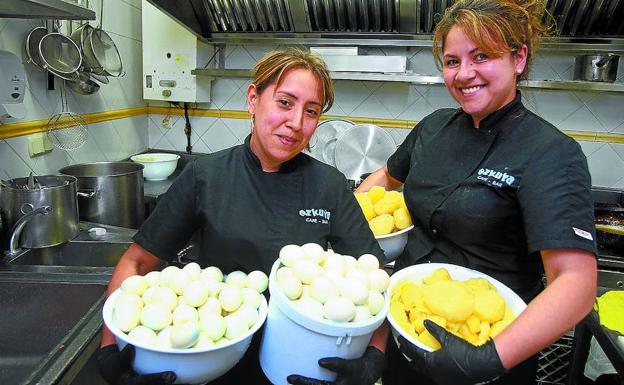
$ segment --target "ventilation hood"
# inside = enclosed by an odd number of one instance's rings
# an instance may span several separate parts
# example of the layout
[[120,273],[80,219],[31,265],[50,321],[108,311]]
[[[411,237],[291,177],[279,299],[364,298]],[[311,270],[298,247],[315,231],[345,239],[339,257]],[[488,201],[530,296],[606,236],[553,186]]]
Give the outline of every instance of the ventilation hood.
[[80,6],[72,2],[60,0],[0,0],[0,18],[17,18],[30,19],[34,18],[41,19],[56,19],[91,20],[95,20],[95,12],[89,9]]
[[[295,37],[318,38],[367,38],[382,39],[429,38],[441,13],[452,4],[452,0],[174,0],[147,0],[152,4],[181,23],[199,37],[208,40],[233,40],[254,37],[274,38],[278,37],[291,38]],[[619,15],[624,14],[624,0],[548,0],[547,8],[557,21],[556,35],[560,37],[577,38],[615,38],[624,35],[624,26]]]

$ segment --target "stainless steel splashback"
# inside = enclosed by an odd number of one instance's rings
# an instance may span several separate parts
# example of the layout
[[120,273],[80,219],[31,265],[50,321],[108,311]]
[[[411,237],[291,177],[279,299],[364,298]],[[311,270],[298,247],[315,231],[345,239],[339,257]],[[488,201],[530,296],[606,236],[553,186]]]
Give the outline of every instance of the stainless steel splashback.
[[[235,39],[240,33],[261,35],[267,37],[307,34],[315,34],[322,38],[364,37],[431,34],[440,15],[452,4],[452,0],[176,0],[147,0],[176,19],[199,36],[208,39],[212,37]],[[556,35],[570,37],[618,37],[624,35],[624,0],[548,0],[547,9],[554,17],[557,23]]]

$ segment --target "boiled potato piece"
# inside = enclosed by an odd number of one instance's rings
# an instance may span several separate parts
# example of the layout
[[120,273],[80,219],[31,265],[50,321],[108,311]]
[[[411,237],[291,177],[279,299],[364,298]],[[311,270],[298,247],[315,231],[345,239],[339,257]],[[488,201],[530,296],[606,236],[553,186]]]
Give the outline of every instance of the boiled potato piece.
[[391,233],[394,228],[394,217],[388,214],[384,214],[379,216],[378,216],[369,221],[369,225],[372,231],[375,236],[384,235]]
[[400,202],[393,198],[388,194],[387,194],[374,204],[374,210],[376,215],[388,214],[392,215],[400,206]]
[[424,295],[424,301],[427,307],[434,313],[440,315],[453,322],[465,321],[473,313],[475,300],[473,294],[469,292],[461,282],[455,281],[440,281],[425,286]]
[[442,268],[438,269],[436,269],[431,275],[423,278],[423,283],[427,284],[431,284],[436,282],[445,281],[449,281],[452,279],[450,275],[446,269]]
[[441,346],[437,339],[427,330],[426,329],[421,333],[420,333],[417,339],[424,344],[430,347],[435,351],[441,348]]
[[490,323],[494,323],[504,318],[506,304],[504,300],[495,290],[487,290],[481,292],[476,295],[474,308],[474,312],[477,317],[483,321],[487,321]]
[[394,211],[393,214],[396,229],[402,230],[412,225],[413,224],[408,210],[404,207],[400,207]]
[[368,194],[368,195],[372,202],[374,204],[384,197],[386,193],[385,188],[382,186],[374,186],[369,189]]

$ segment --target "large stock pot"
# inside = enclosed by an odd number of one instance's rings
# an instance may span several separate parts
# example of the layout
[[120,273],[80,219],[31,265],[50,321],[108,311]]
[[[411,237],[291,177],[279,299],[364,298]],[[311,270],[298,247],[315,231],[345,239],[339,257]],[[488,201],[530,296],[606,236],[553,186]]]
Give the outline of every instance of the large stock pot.
[[129,228],[138,228],[144,220],[144,200],[143,165],[132,162],[95,162],[68,166],[61,169],[60,173],[77,177],[79,214],[81,220],[98,223]]
[[78,218],[78,209],[76,196],[77,186],[76,177],[62,175],[35,176],[36,184],[28,186],[29,177],[17,178],[4,182],[0,186],[0,202],[6,216],[7,231],[13,229],[18,223],[23,225],[18,245],[25,248],[39,248],[57,245],[73,239],[79,233]]

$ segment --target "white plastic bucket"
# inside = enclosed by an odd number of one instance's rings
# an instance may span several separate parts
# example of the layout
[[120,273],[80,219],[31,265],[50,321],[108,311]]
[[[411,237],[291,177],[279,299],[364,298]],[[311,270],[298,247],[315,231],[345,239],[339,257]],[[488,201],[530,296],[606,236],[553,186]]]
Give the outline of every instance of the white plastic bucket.
[[286,379],[289,374],[296,374],[329,381],[335,380],[336,374],[319,366],[318,359],[326,357],[358,358],[363,354],[373,333],[383,322],[387,315],[390,301],[385,293],[384,308],[376,315],[370,319],[363,322],[340,323],[327,320],[313,319],[299,312],[288,298],[282,293],[276,281],[276,273],[281,264],[279,260],[273,264],[269,279],[269,290],[271,295],[269,303],[268,314],[260,347],[259,357],[261,366],[266,376],[275,385],[288,384]]

